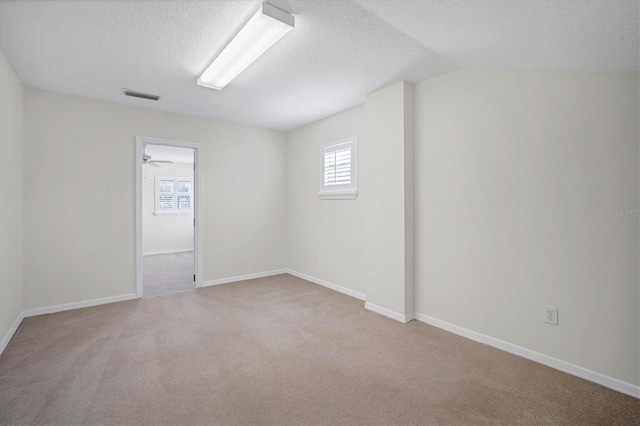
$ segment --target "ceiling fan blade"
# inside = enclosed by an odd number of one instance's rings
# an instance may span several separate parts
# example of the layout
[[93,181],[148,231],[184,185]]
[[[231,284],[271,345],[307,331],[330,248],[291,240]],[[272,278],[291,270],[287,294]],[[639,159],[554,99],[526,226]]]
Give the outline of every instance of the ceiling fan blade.
[[148,164],[154,167],[161,167],[160,164],[161,163],[173,164],[173,161],[165,160],[152,160],[152,156],[149,155],[144,152],[143,151],[142,161],[143,159],[143,164]]

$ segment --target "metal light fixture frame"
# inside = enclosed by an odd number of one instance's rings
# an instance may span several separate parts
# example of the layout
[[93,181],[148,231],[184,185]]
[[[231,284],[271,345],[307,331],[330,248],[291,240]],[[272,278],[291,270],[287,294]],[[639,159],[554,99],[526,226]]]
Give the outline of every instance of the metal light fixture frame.
[[258,10],[222,50],[197,80],[198,85],[214,89],[221,90],[294,27],[295,23],[294,16],[270,4],[263,2]]

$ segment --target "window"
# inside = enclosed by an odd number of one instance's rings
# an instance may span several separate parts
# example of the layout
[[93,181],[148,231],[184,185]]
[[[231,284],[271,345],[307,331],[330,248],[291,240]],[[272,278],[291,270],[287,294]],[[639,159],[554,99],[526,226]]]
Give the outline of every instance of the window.
[[164,177],[156,176],[155,181],[155,214],[174,213],[188,213],[192,211],[193,182],[191,177]]
[[354,199],[358,196],[356,166],[357,162],[356,149],[356,137],[321,145],[321,169],[320,190],[318,194],[321,199]]

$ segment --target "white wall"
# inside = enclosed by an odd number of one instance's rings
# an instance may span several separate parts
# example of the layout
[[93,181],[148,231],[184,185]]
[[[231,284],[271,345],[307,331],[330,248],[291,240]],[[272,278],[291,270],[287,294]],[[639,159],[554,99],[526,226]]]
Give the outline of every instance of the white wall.
[[407,133],[407,124],[412,124],[413,114],[413,85],[402,81],[367,95],[365,105],[365,122],[366,150],[361,160],[363,164],[362,170],[367,182],[367,194],[363,193],[365,237],[364,243],[367,263],[367,302],[400,315],[411,314],[413,310],[413,243],[412,238],[413,230],[412,213],[405,208],[412,206],[413,194],[413,176],[405,165],[405,161],[412,161],[413,132]]
[[32,308],[135,293],[135,136],[139,135],[203,143],[202,165],[204,196],[204,281],[284,268],[285,166],[285,139],[283,133],[216,121],[35,90],[27,89],[25,93],[25,158],[30,159],[25,164],[25,308]]
[[[295,130],[287,134],[288,266],[295,271],[312,276],[366,295],[369,308],[383,308],[400,317],[413,311],[413,86],[405,82],[399,82],[368,95],[365,104]],[[320,200],[317,195],[320,179],[320,148],[322,144],[350,137],[358,136],[358,178],[359,194],[356,200]],[[318,262],[314,263],[314,255],[318,255]]]
[[[401,285],[411,280],[411,262],[415,261],[415,311],[636,385],[639,381],[640,285],[638,266],[638,216],[607,217],[607,211],[639,210],[639,136],[638,77],[581,74],[471,70],[459,71],[422,82],[415,89],[415,161],[409,145],[388,154],[392,170],[376,168],[385,159],[382,148],[394,146],[398,133],[411,140],[411,94],[397,84],[368,95],[366,104],[290,132],[287,145],[288,267],[365,294],[368,300],[399,313],[411,307],[410,289]],[[319,144],[358,134],[360,195],[356,201],[320,201],[317,197]],[[543,323],[543,305],[559,307],[559,327]],[[375,240],[388,242],[388,251],[370,244]],[[410,177],[415,167],[413,198]],[[410,238],[413,218],[415,242]],[[313,264],[313,254],[318,253],[319,263]],[[415,246],[415,259],[411,259],[412,242]]]
[[[355,200],[321,200],[318,196],[320,177],[320,145],[353,136],[358,137],[358,168],[362,162],[362,156],[366,149],[366,142],[363,137],[362,129],[364,114],[364,106],[354,108],[292,131],[287,134],[287,159],[286,163],[287,175],[287,239],[288,257],[287,266],[293,270],[325,280],[361,293],[367,292],[365,275],[367,266],[364,262],[364,236],[362,199],[366,194],[366,180],[361,173],[358,178],[360,194]],[[318,262],[314,263],[314,255],[318,255]]]
[[22,175],[23,167],[23,88],[19,80],[2,52],[0,50],[0,340],[3,339],[21,313],[23,306],[23,179]]
[[193,250],[194,240],[193,211],[179,214],[155,214],[155,177],[188,177],[193,178],[193,163],[158,163],[158,167],[145,165],[143,173],[143,204],[142,208],[143,234],[143,254],[149,254],[163,252]]
[[[419,83],[415,91],[415,311],[638,385],[640,319],[638,217],[610,217],[605,213],[638,209],[639,110],[637,77],[469,70],[459,71]],[[392,182],[373,177],[382,157],[369,148],[373,128],[379,149],[384,146],[385,118],[395,134],[408,134],[406,85],[367,97],[367,104],[283,135],[277,132],[33,90],[25,91],[25,266],[25,308],[30,308],[135,292],[134,203],[135,135],[203,142],[205,281],[287,267],[378,298],[395,310],[409,307],[406,286],[411,242],[406,231],[410,216],[407,151],[393,160]],[[351,201],[322,201],[317,198],[319,144],[355,134],[359,139],[360,197]],[[377,237],[391,242],[379,265],[367,244]],[[542,323],[543,304],[559,306],[559,327]],[[385,272],[371,283],[371,270]],[[388,96],[395,107],[384,106]]]
[[[608,217],[606,212],[639,209],[639,137],[638,76],[468,70],[458,71],[419,83],[416,93],[416,311],[459,326],[510,342],[633,384],[639,385],[639,229],[637,216]],[[559,326],[543,324],[543,305],[547,304],[559,307]]]

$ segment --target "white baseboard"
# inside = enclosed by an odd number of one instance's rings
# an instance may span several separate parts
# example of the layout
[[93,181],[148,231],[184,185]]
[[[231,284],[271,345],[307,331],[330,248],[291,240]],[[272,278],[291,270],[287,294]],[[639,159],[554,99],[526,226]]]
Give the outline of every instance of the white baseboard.
[[611,389],[640,399],[640,386],[635,385],[587,369],[552,357],[496,338],[492,337],[416,312],[413,317],[417,320],[444,330],[487,345],[539,363],[564,372],[604,386]]
[[286,273],[286,269],[278,269],[280,270],[275,270],[263,272],[248,274],[244,275],[225,278],[213,280],[203,282],[202,288],[203,287],[218,285],[259,278],[267,277]]
[[136,294],[126,294],[124,295],[114,296],[110,297],[63,304],[45,307],[25,310],[20,313],[11,327],[0,342],[0,354],[2,353],[17,330],[23,319],[28,317],[59,312],[76,309],[95,306],[122,301],[131,300],[136,298]]
[[[505,341],[492,337],[416,312],[404,315],[366,301],[364,308],[401,322],[406,323],[414,319],[461,336],[496,348],[601,385],[611,389],[631,396],[640,399],[640,386],[629,383],[552,357]],[[70,310],[135,299],[137,294],[127,294],[83,301],[25,310],[21,312],[0,342],[0,354],[3,352],[24,318],[33,316]],[[276,270],[214,280],[205,282],[204,286],[217,285],[287,273],[297,277],[317,284],[361,300],[366,300],[366,295],[341,286],[289,269]]]
[[25,310],[23,313],[24,317],[28,317],[59,312],[70,310],[83,308],[101,305],[111,303],[135,299],[138,298],[134,292],[133,294],[127,294],[97,299],[88,300],[57,305],[39,308]]
[[322,286],[361,300],[366,300],[366,295],[362,293],[329,282],[291,269],[286,269],[286,273]]
[[143,256],[161,255],[164,254],[173,254],[189,252],[194,252],[193,248],[189,249],[185,249],[175,250],[162,251],[152,252],[143,253]]
[[0,355],[6,347],[17,330],[19,326],[24,318],[24,310],[18,316],[12,325],[3,338],[0,342]]
[[407,323],[413,319],[413,313],[408,314],[404,315],[391,310],[369,302],[366,302],[364,306],[366,309],[377,313],[392,319],[399,321],[403,323]]

